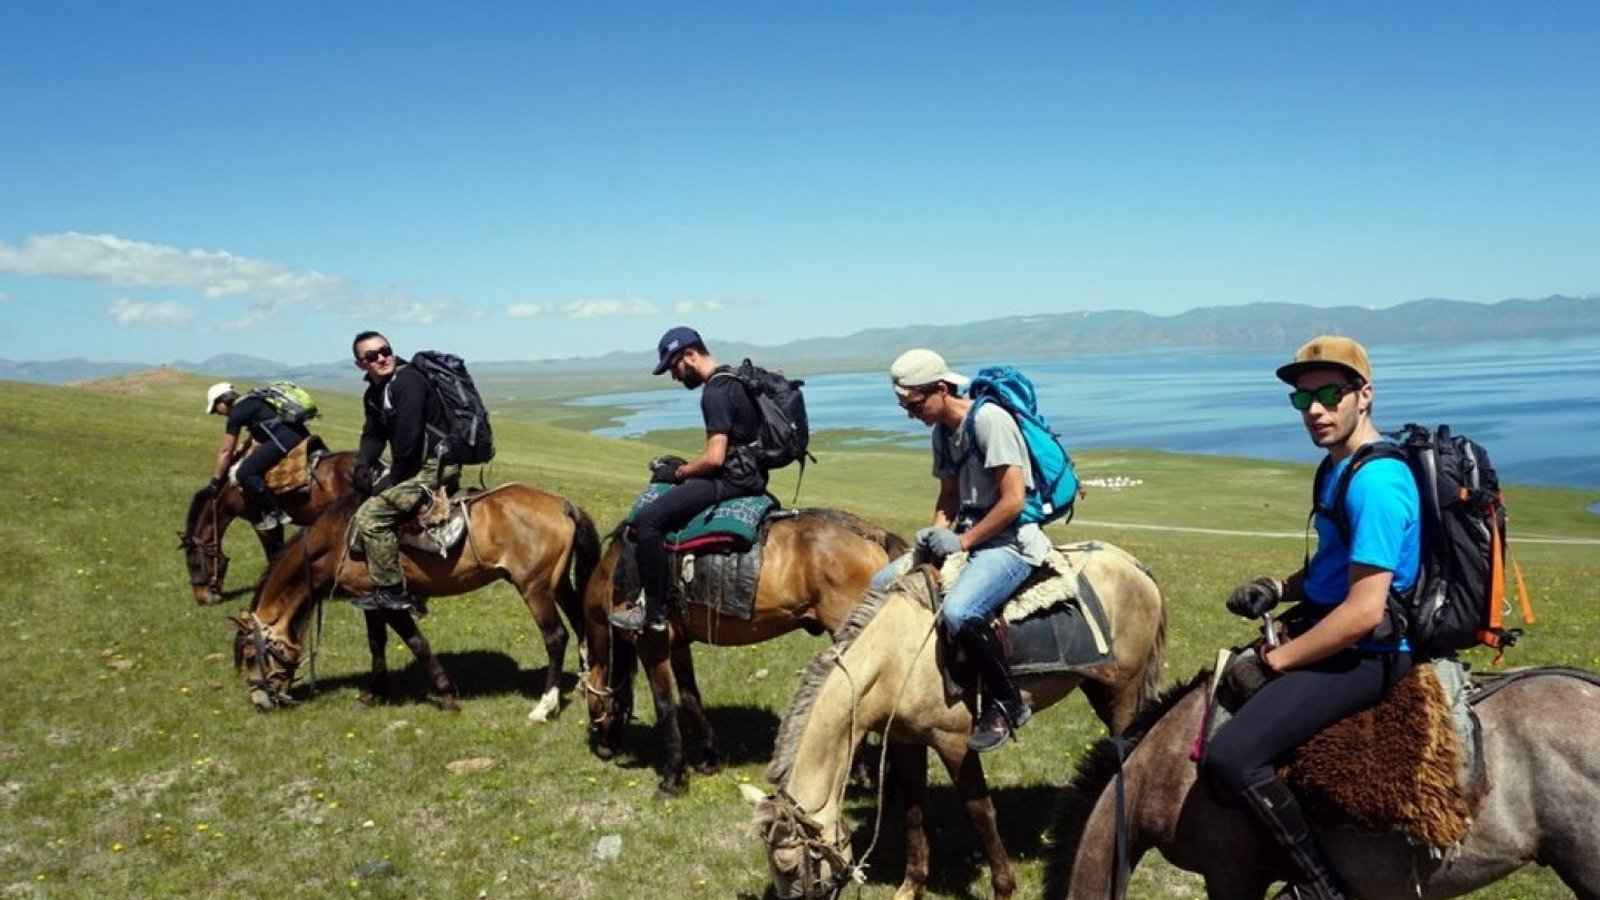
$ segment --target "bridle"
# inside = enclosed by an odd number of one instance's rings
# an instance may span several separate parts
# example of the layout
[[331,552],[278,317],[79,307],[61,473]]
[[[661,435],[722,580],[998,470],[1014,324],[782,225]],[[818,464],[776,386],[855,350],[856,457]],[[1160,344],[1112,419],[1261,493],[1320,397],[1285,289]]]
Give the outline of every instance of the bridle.
[[[247,620],[242,618],[235,620],[241,630],[241,636],[248,640],[255,652],[254,665],[258,674],[247,679],[247,685],[253,691],[261,691],[274,706],[293,706],[299,703],[288,693],[294,682],[295,671],[298,666],[298,655],[291,653],[286,642],[279,638],[269,636],[262,621],[252,612]],[[269,659],[278,665],[277,671],[269,673],[267,663]]]
[[[203,585],[214,590],[220,590],[230,560],[223,551],[219,522],[219,502],[215,497],[205,502],[211,518],[211,540],[202,541],[195,537],[195,530],[191,529],[180,535],[180,548],[188,554],[191,569],[190,582],[193,586]],[[199,571],[198,575],[193,571],[197,567]],[[198,566],[194,561],[198,555]]]
[[[800,898],[829,898],[837,896],[849,882],[862,883],[865,879],[865,867],[852,863],[847,853],[849,842],[848,835],[842,835],[836,843],[822,839],[823,826],[803,810],[785,790],[780,789],[769,797],[776,814],[764,838],[770,850],[798,850],[800,859],[799,868],[795,881],[796,890],[778,896],[783,900],[796,900]],[[831,870],[831,874],[823,875],[825,863]]]

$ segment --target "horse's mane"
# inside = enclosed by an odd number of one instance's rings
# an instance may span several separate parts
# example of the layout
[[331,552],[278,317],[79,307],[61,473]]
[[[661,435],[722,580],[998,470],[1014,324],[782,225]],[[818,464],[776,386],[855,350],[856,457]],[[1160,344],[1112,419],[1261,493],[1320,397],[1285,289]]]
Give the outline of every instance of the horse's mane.
[[[1087,752],[1057,801],[1050,837],[1051,847],[1047,862],[1045,896],[1064,896],[1068,876],[1090,814],[1108,785],[1120,769],[1115,736],[1098,739]],[[1123,756],[1131,752],[1154,725],[1197,687],[1206,684],[1212,670],[1203,669],[1187,681],[1171,685],[1140,711],[1120,738],[1125,744]]]
[[801,676],[800,682],[780,727],[775,743],[774,757],[765,772],[769,782],[780,787],[785,786],[791,772],[799,742],[821,689],[829,676],[834,670],[837,659],[848,650],[855,640],[877,615],[891,595],[909,595],[909,599],[931,609],[931,599],[928,594],[932,581],[915,570],[909,575],[901,578],[884,590],[871,590],[834,633],[832,646],[812,659]]
[[829,508],[814,508],[808,507],[797,510],[800,515],[819,518],[850,531],[882,547],[891,559],[900,555],[909,549],[909,545],[898,535],[846,511]]

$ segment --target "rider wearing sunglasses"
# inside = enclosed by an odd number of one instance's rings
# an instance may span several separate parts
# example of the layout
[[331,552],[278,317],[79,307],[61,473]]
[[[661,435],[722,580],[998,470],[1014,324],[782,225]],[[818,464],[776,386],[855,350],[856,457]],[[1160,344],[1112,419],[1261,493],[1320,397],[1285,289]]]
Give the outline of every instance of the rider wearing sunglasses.
[[1302,602],[1283,617],[1293,622],[1287,642],[1240,654],[1223,674],[1223,688],[1242,704],[1211,741],[1201,765],[1221,797],[1238,798],[1286,852],[1295,872],[1281,896],[1306,900],[1339,900],[1349,895],[1328,862],[1296,798],[1275,774],[1274,763],[1329,724],[1374,704],[1412,665],[1410,649],[1390,612],[1390,596],[1408,590],[1416,581],[1420,558],[1420,504],[1415,482],[1403,460],[1377,457],[1357,469],[1344,496],[1349,528],[1347,540],[1328,512],[1338,480],[1357,449],[1381,437],[1372,420],[1374,390],[1368,354],[1360,344],[1346,337],[1322,336],[1309,341],[1275,374],[1294,389],[1288,397],[1313,443],[1326,451],[1326,473],[1313,515],[1318,538],[1316,553],[1284,581],[1268,575],[1237,587],[1226,601],[1229,611],[1250,618],[1260,617],[1284,598]]
[[[363,371],[368,385],[362,401],[365,413],[353,481],[368,498],[356,511],[354,521],[364,545],[373,592],[352,601],[357,608],[411,610],[424,615],[423,598],[413,597],[405,588],[396,527],[415,513],[440,485],[459,479],[460,466],[440,463],[438,453],[439,436],[447,432],[444,411],[425,378],[394,353],[388,339],[374,330],[358,333],[352,345],[355,366]],[[390,451],[388,471],[375,478],[381,466],[380,458],[386,448]]]

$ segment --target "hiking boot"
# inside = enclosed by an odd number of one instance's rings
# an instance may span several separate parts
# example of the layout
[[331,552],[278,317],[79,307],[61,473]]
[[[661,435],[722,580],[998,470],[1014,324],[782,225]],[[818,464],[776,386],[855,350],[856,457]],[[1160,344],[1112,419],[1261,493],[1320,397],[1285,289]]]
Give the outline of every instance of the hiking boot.
[[259,532],[269,532],[279,527],[293,524],[292,518],[281,509],[268,510],[264,512],[259,520],[254,523],[254,528]]
[[665,631],[667,623],[664,612],[651,613],[646,602],[639,600],[622,606],[612,612],[608,618],[611,624],[618,629],[634,633],[640,633],[647,629],[656,632]]
[[1017,703],[1014,709],[1008,709],[1008,704],[996,701],[986,704],[975,725],[969,741],[969,747],[979,753],[989,752],[1002,746],[1013,736],[1015,731],[1031,718],[1031,711],[1025,703]]
[[356,608],[369,611],[386,610],[419,611],[422,615],[426,614],[425,603],[414,597],[401,586],[376,586],[373,592],[353,599],[350,603]]

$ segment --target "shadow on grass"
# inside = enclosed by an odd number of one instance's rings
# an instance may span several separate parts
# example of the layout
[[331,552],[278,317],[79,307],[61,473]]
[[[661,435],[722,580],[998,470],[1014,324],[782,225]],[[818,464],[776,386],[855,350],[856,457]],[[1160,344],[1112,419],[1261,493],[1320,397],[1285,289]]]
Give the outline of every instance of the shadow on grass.
[[[724,766],[739,766],[753,764],[763,765],[771,759],[779,720],[778,716],[765,707],[745,706],[715,706],[706,711],[714,734],[716,751]],[[636,695],[635,715],[624,728],[618,754],[612,762],[622,768],[655,768],[662,762],[663,750],[655,725],[649,691],[643,690]],[[686,757],[692,767],[703,759],[704,734],[684,716],[681,726]]]
[[[929,890],[950,897],[973,898],[990,896],[989,874],[978,839],[968,822],[953,786],[930,785],[924,808],[930,855]],[[877,793],[857,790],[847,795],[847,817],[856,824],[851,843],[857,860],[871,848],[866,882],[893,887],[900,883],[904,875],[905,846],[903,824],[904,807],[891,772],[884,791],[883,811],[876,846],[872,847],[874,823],[877,813]],[[1013,864],[1023,859],[1038,859],[1044,852],[1043,836],[1050,825],[1059,788],[1047,785],[991,789],[1001,840]]]
[[[475,698],[513,695],[536,700],[542,690],[548,666],[523,670],[513,656],[497,651],[475,651],[438,653],[437,658],[456,686],[462,703],[469,703]],[[395,649],[392,642],[389,652],[391,656],[387,705],[431,703],[433,698],[432,682],[422,665],[400,643],[400,651],[407,654],[402,665],[392,656]],[[319,677],[316,682],[317,694],[347,689],[359,691],[366,687],[370,679],[368,670],[329,677]],[[563,710],[583,704],[578,694],[578,674],[569,670],[562,673],[560,685]],[[303,687],[295,693],[302,702],[314,697]]]

